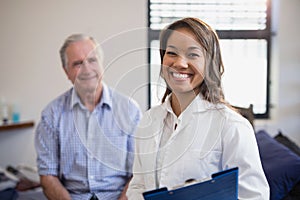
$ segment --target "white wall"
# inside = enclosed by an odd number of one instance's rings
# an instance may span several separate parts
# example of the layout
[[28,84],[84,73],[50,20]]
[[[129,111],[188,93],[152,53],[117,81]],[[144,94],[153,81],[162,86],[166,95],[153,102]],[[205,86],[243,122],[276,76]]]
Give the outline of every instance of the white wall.
[[[0,38],[0,97],[5,97],[9,103],[18,103],[21,110],[21,120],[33,120],[38,123],[41,110],[53,99],[71,86],[62,69],[58,52],[64,40],[69,34],[82,32],[94,36],[103,46],[105,57],[105,79],[108,84],[131,96],[137,100],[143,110],[147,109],[147,88],[141,86],[146,84],[148,79],[146,66],[147,58],[147,34],[145,30],[147,23],[147,0],[127,0],[123,1],[117,0],[91,0],[87,1],[81,0],[56,0],[50,1],[28,0],[21,1],[17,0],[0,0],[0,23],[1,27]],[[5,167],[10,164],[15,165],[22,163],[35,166],[35,151],[33,145],[35,127],[22,130],[4,131],[0,132],[0,166]]]
[[[146,64],[147,60],[146,46],[147,42],[147,35],[144,29],[147,25],[147,0],[91,0],[87,1],[81,0],[48,1],[28,0],[21,1],[17,0],[1,0],[0,5],[0,23],[1,27],[0,40],[0,97],[5,97],[9,103],[18,103],[21,110],[21,119],[26,120],[33,120],[38,123],[41,111],[48,102],[71,86],[60,66],[58,51],[63,41],[69,34],[81,32],[93,35],[102,45],[104,49],[106,70],[105,79],[107,83],[137,100],[143,110],[147,108],[148,95],[146,86],[148,79]],[[300,145],[300,77],[300,42],[298,35],[300,28],[296,20],[300,18],[299,10],[300,6],[300,0],[279,0],[279,18],[277,35],[274,39],[272,66],[272,103],[275,107],[271,109],[272,116],[270,120],[256,120],[257,129],[266,128],[272,136],[280,129]],[[15,165],[22,163],[34,166],[36,154],[33,145],[34,128],[0,132],[0,166],[5,167],[10,164]]]
[[278,16],[273,16],[275,29],[275,35],[273,38],[273,45],[271,73],[272,74],[271,81],[271,102],[273,106],[271,110],[271,120],[256,120],[256,129],[265,129],[273,136],[277,134],[279,130],[280,130],[300,146],[300,65],[300,42],[299,37],[300,29],[300,25],[297,20],[300,19],[300,0],[275,0],[274,9],[278,10]]

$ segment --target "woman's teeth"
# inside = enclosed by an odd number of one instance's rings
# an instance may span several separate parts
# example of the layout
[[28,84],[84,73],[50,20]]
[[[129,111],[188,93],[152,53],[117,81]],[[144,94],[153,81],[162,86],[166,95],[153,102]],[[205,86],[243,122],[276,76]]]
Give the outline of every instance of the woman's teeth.
[[181,78],[182,79],[187,78],[190,76],[188,74],[184,74],[178,73],[173,72],[173,76],[176,78]]

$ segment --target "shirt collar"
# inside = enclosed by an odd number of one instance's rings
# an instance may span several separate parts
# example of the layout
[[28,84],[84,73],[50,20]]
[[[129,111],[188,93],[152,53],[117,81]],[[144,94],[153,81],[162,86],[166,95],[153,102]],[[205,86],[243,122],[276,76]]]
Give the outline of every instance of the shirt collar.
[[112,106],[112,95],[111,97],[110,92],[108,86],[103,82],[102,81],[103,88],[102,92],[102,96],[100,100],[100,103],[97,105],[102,105],[100,106],[106,105],[111,108]]
[[74,87],[73,86],[71,93],[72,93],[71,96],[72,97],[71,100],[70,108],[72,109],[74,106],[78,104],[79,106],[83,108],[84,107],[81,102],[79,97]]
[[[206,99],[205,101],[203,97],[200,93],[199,95],[197,95],[187,108],[186,108],[182,114],[187,113],[185,112],[192,113],[203,112],[207,110],[214,109],[218,109],[223,108],[223,105],[210,103]],[[173,109],[172,110],[170,99],[171,101],[171,94],[169,94],[165,101],[162,105],[165,110],[170,113],[174,114]],[[179,118],[181,116],[180,114]]]
[[167,96],[166,100],[163,104],[163,106],[166,110],[167,112],[174,113],[172,108],[171,105],[171,100],[170,102],[171,98],[171,94]]
[[[102,92],[102,96],[100,100],[100,101],[96,107],[97,108],[98,106],[102,107],[103,105],[107,105],[110,109],[112,106],[112,99],[109,90],[108,86],[103,82],[102,83],[102,87],[103,85]],[[74,106],[78,105],[82,108],[84,109],[85,107],[81,102],[80,98],[77,93],[74,87],[73,86],[71,93],[72,91],[72,95],[70,107],[71,109],[75,107]]]

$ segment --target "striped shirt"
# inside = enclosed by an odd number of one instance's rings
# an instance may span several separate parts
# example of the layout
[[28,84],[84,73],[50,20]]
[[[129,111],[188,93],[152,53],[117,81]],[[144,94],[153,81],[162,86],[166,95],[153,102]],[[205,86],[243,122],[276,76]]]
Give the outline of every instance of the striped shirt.
[[95,109],[91,112],[81,103],[80,99],[73,88],[63,94],[50,103],[42,112],[41,119],[37,127],[36,132],[35,145],[37,153],[37,164],[40,175],[51,175],[58,176],[64,186],[70,193],[72,199],[88,199],[94,192],[99,199],[117,199],[128,181],[132,174],[132,166],[134,149],[133,134],[141,116],[141,113],[136,103],[103,84],[103,90],[100,102],[96,105]]

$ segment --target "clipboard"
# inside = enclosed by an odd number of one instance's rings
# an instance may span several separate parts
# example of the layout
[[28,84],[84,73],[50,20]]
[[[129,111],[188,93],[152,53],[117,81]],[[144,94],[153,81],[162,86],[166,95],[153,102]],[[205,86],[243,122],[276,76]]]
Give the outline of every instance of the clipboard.
[[222,199],[231,200],[238,200],[238,168],[236,167],[216,173],[212,174],[211,179],[206,181],[197,183],[172,190],[168,190],[166,187],[155,190],[148,191],[143,193],[144,199],[147,200],[207,200],[218,200]]

